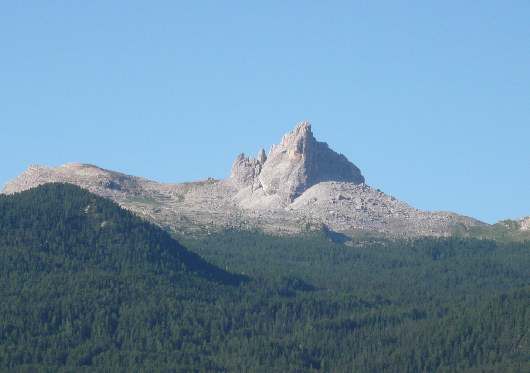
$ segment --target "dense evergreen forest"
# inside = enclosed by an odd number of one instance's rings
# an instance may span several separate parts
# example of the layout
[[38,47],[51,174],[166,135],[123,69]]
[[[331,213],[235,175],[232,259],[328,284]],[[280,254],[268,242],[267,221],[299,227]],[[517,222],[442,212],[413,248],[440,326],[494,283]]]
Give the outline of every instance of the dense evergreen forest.
[[336,243],[324,232],[308,232],[304,237],[276,237],[257,232],[227,231],[200,237],[173,237],[113,203],[69,184],[49,184],[12,196],[0,196],[0,371],[154,371],[351,372],[432,372],[530,372],[530,242],[499,242],[466,238],[425,238],[399,241],[369,240]]

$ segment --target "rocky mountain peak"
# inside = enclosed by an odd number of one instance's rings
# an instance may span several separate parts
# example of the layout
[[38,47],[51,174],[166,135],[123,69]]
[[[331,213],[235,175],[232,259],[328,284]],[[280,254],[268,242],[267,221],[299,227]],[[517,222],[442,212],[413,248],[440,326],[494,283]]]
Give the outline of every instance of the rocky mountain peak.
[[261,165],[262,164],[266,161],[267,157],[263,148],[261,148],[260,152],[258,154],[258,161]]
[[306,121],[298,124],[293,131],[286,134],[283,137],[280,145],[295,150],[299,153],[303,154],[304,147],[308,143],[317,142],[311,130],[311,124]]
[[311,130],[311,124],[307,122],[300,122],[294,130],[284,135],[281,142],[278,146],[272,146],[267,157],[264,150],[260,150],[257,161],[252,157],[246,158],[240,154],[232,168],[231,177],[241,188],[250,187],[254,190],[261,189],[268,195],[277,194],[283,203],[289,204],[306,190],[317,183],[330,181],[351,182],[359,184],[364,182],[364,178],[358,168],[343,155],[335,152],[324,142],[320,142],[316,140]]
[[[14,194],[50,182],[72,183],[104,197],[113,199],[123,207],[132,210],[165,228],[177,233],[202,232],[225,228],[248,229],[257,229],[276,234],[287,234],[305,232],[310,227],[322,227],[337,232],[376,232],[392,237],[411,237],[424,235],[445,236],[450,235],[457,229],[477,226],[487,230],[489,226],[474,219],[446,212],[431,212],[418,210],[365,184],[360,170],[343,155],[331,150],[328,145],[315,139],[309,122],[302,122],[284,136],[278,146],[272,145],[268,154],[261,148],[256,157],[240,154],[233,165],[230,178],[221,180],[208,179],[177,184],[161,183],[100,168],[91,164],[71,163],[57,167],[31,166],[17,178],[6,183],[1,193]],[[530,218],[525,218],[508,225],[517,227],[518,231],[530,231]]]

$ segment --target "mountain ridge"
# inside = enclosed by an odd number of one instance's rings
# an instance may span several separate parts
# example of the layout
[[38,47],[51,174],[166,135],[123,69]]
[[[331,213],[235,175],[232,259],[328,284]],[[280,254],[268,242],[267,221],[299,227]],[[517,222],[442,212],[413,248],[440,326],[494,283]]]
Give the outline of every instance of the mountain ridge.
[[0,195],[0,265],[1,309],[0,371],[163,371],[309,371],[340,372],[356,369],[363,371],[430,371],[447,370],[528,371],[528,320],[529,274],[525,261],[530,242],[501,244],[491,241],[453,237],[371,242],[350,247],[333,242],[321,231],[302,236],[280,237],[252,231],[225,231],[199,238],[186,236],[182,245],[160,229],[113,203],[74,185],[48,184],[10,196]]
[[112,199],[124,207],[148,218],[157,224],[175,233],[206,232],[227,228],[248,229],[258,229],[277,234],[291,234],[324,227],[332,231],[352,234],[361,231],[392,237],[431,236],[450,236],[457,230],[465,232],[475,227],[486,229],[491,226],[475,219],[444,211],[438,212],[422,211],[367,185],[361,171],[343,155],[335,152],[325,143],[317,141],[312,134],[310,122],[301,122],[290,132],[284,135],[278,146],[273,145],[267,155],[262,147],[256,158],[239,155],[233,165],[230,178],[218,180],[210,178],[194,182],[176,184],[163,183],[100,168],[89,164],[71,163],[57,167],[31,166],[21,175],[5,184],[2,193],[11,194],[50,182],[63,182],[75,184],[101,196]]

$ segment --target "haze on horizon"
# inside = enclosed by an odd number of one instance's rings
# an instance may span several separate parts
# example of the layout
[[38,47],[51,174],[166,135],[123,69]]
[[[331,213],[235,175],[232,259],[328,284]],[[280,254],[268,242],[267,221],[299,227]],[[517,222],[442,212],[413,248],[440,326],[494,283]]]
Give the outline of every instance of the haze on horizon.
[[367,184],[423,210],[447,210],[489,222],[530,215],[530,186],[529,165],[530,47],[530,2],[433,3],[355,2],[338,1],[328,4],[301,1],[254,4],[238,1],[203,4],[189,1],[175,2],[54,2],[5,2],[0,5],[0,124],[0,186],[21,173],[31,164],[55,166],[72,162],[90,163],[104,168],[164,182],[183,182],[211,177],[228,178],[232,164],[240,152],[256,157],[260,148],[280,143],[281,136],[303,120],[311,121],[314,136],[345,156],[361,169]]

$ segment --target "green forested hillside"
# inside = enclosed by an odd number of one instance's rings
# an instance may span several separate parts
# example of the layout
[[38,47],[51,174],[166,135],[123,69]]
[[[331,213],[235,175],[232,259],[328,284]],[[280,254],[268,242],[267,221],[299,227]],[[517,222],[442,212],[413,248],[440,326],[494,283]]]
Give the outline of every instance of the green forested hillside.
[[200,239],[188,239],[180,237],[180,241],[209,261],[237,273],[243,273],[257,278],[285,275],[297,276],[319,288],[346,291],[367,297],[382,296],[396,302],[422,302],[426,297],[451,302],[462,299],[479,301],[487,296],[530,284],[530,242],[513,242],[502,244],[489,240],[450,238],[424,238],[396,241],[357,242],[350,246],[335,243],[322,232],[314,232],[303,237],[277,237],[255,232],[226,231],[221,233],[204,236]]
[[400,241],[356,242],[351,246],[334,243],[323,233],[311,233],[304,237],[275,237],[256,232],[227,231],[197,239],[179,237],[186,249],[157,227],[143,221],[113,203],[71,185],[51,184],[12,196],[0,196],[0,371],[177,371],[378,372],[429,371],[530,372],[530,269],[529,242],[500,244],[493,241],[455,238]]
[[176,349],[174,343],[188,341],[192,336],[174,340],[167,336],[193,327],[178,317],[182,314],[195,317],[195,308],[212,301],[223,286],[235,286],[242,280],[241,276],[232,275],[207,263],[181,246],[165,232],[122,209],[116,204],[71,185],[50,184],[13,196],[0,196],[0,287],[2,291],[0,299],[0,366],[11,369],[15,366],[65,367],[81,365],[146,367],[151,363],[162,367],[169,362],[186,366],[182,356],[169,352]]

